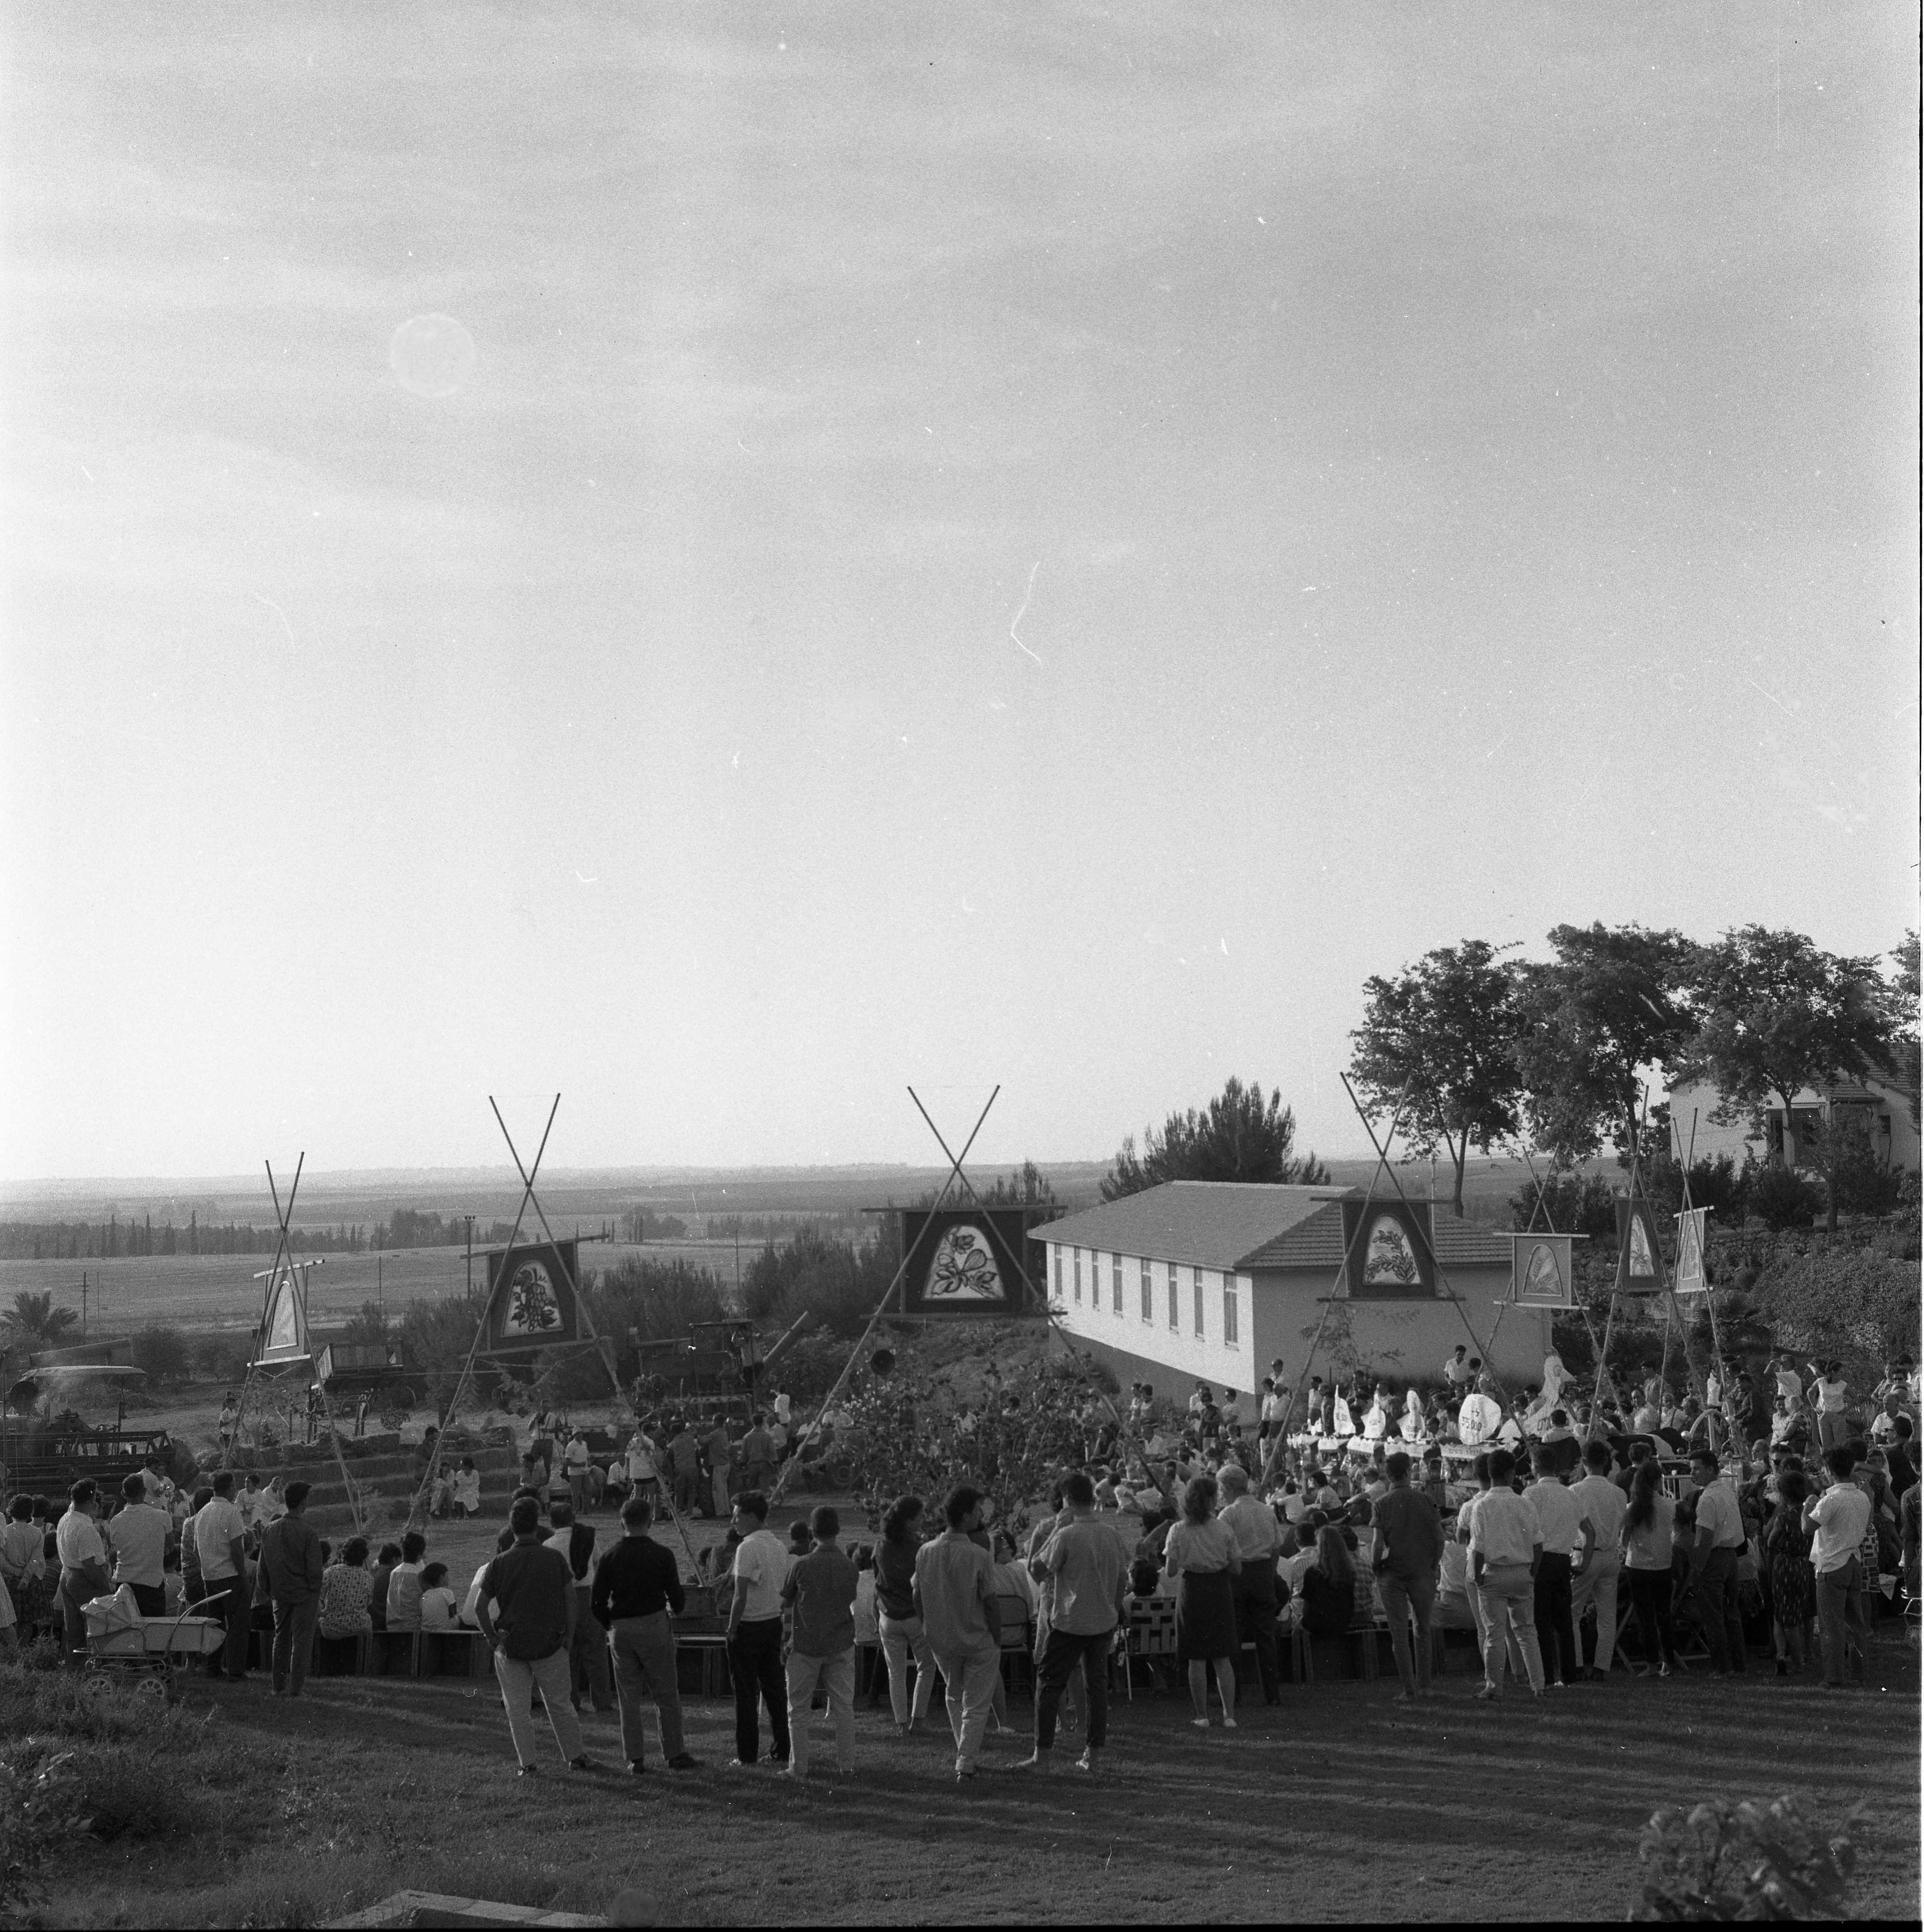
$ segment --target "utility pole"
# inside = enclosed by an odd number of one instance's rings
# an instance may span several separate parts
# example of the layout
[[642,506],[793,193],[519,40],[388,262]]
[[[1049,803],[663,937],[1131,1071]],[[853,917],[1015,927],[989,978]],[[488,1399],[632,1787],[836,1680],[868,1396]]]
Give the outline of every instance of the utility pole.
[[86,1338],[88,1315],[88,1277],[86,1271],[83,1270],[82,1288],[83,1310],[82,1326],[82,1339],[83,1342]]
[[465,1216],[467,1226],[466,1294],[470,1302],[473,1298],[472,1265],[473,1258],[473,1216],[470,1214]]
[[384,1337],[386,1332],[384,1282],[384,1257],[377,1256],[377,1294],[379,1300],[380,1319]]

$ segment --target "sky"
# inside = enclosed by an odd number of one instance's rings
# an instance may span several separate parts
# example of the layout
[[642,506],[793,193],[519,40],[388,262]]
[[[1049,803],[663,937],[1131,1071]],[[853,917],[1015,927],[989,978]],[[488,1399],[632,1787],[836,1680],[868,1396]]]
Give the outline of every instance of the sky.
[[1470,936],[1540,956],[1558,922],[1793,926],[1840,952],[1881,953],[1918,918],[1917,214],[1915,13],[1892,6],[1073,6],[419,4],[398,10],[86,4],[10,10],[0,27],[0,1176],[176,1174],[499,1162],[491,1094],[525,1148],[560,1092],[550,1160],[566,1166],[926,1160],[912,1084],[955,1146],[999,1082],[978,1160],[1097,1158],[1236,1075],[1281,1090],[1318,1152],[1368,1151],[1339,1081],[1367,979]]

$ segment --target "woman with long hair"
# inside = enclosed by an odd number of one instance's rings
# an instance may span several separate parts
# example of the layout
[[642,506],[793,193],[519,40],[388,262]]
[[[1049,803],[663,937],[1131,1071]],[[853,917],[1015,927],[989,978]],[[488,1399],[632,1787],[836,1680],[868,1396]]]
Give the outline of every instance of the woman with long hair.
[[1193,1478],[1183,1492],[1182,1519],[1170,1529],[1165,1546],[1164,1569],[1180,1589],[1177,1612],[1177,1665],[1187,1672],[1197,1728],[1208,1727],[1208,1678],[1213,1666],[1226,1728],[1235,1728],[1236,1630],[1232,1577],[1241,1568],[1238,1547],[1215,1514],[1218,1485],[1211,1475]]
[[1358,1570],[1340,1528],[1331,1522],[1319,1521],[1315,1531],[1316,1559],[1302,1576],[1303,1627],[1311,1638],[1340,1636],[1349,1630],[1355,1618]]
[[1621,1534],[1625,1574],[1630,1584],[1632,1606],[1637,1622],[1646,1670],[1665,1678],[1679,1667],[1672,1612],[1673,1582],[1672,1564],[1676,1504],[1661,1492],[1661,1468],[1653,1458],[1637,1466]]
[[1805,1670],[1809,1652],[1807,1640],[1814,1610],[1814,1574],[1809,1558],[1812,1533],[1802,1525],[1802,1505],[1811,1493],[1808,1480],[1800,1471],[1786,1471],[1778,1481],[1778,1498],[1761,1541],[1770,1590],[1777,1676]]
[[[924,1502],[918,1496],[899,1496],[884,1516],[875,1555],[879,1630],[888,1676],[892,1711],[898,1735],[906,1735],[919,1726],[927,1716],[935,1679],[932,1654],[921,1619],[915,1614],[913,1593],[916,1554],[921,1544]],[[915,1670],[912,1705],[908,1675],[911,1657]]]

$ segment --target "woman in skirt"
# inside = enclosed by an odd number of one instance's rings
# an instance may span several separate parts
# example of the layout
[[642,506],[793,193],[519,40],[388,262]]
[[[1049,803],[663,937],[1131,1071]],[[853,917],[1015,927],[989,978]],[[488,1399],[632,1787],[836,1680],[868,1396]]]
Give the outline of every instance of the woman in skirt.
[[1212,1476],[1193,1478],[1184,1491],[1182,1520],[1170,1528],[1165,1547],[1164,1568],[1178,1591],[1176,1628],[1178,1668],[1187,1671],[1197,1728],[1208,1727],[1208,1677],[1213,1664],[1226,1728],[1235,1728],[1236,1629],[1231,1576],[1241,1567],[1235,1544],[1215,1514],[1218,1486]]

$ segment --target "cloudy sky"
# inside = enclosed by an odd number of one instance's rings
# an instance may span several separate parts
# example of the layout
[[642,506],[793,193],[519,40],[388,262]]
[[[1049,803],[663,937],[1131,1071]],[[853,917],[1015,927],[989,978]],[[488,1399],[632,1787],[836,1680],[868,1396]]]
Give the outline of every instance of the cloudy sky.
[[1541,947],[1558,921],[1793,924],[1839,950],[1881,952],[1916,919],[1916,40],[1911,9],[1805,6],[503,6],[14,8],[4,23],[5,643],[0,688],[0,1174],[231,1172],[303,1148],[318,1168],[496,1160],[490,1092],[524,1125],[565,1093],[551,1156],[566,1164],[923,1159],[931,1148],[903,1085],[963,1128],[997,1081],[989,1159],[1093,1157],[1236,1072],[1281,1087],[1320,1150],[1364,1148],[1337,1080],[1364,978],[1468,935]]

